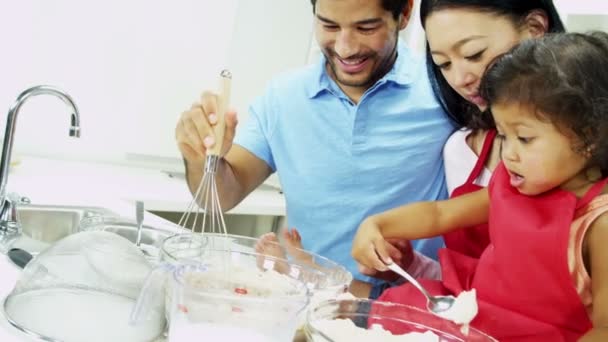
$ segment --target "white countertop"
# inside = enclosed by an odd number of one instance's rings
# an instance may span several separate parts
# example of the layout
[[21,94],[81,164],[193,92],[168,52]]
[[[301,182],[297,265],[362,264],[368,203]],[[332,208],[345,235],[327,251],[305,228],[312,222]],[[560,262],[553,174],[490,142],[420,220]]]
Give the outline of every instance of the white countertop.
[[[192,198],[183,179],[177,176],[170,177],[167,173],[152,169],[82,162],[66,161],[28,157],[21,157],[19,163],[11,167],[7,186],[8,192],[16,192],[22,196],[27,196],[33,204],[71,205],[95,207],[103,207],[121,216],[134,219],[134,201],[139,200],[144,201],[146,210],[183,212],[188,206]],[[286,213],[283,195],[275,189],[265,186],[255,191],[229,213],[238,214],[282,216]],[[19,276],[20,271],[4,254],[0,254],[0,298],[4,299],[10,292]],[[4,319],[0,317],[0,342],[17,341],[33,341],[13,327]],[[174,224],[147,212],[143,219],[145,224],[168,229],[175,229]]]
[[[62,201],[69,203],[87,201],[95,203],[120,200],[133,203],[137,200],[143,201],[147,210],[155,211],[182,212],[187,209],[192,199],[183,176],[171,174],[155,169],[131,167],[108,164],[57,160],[28,157],[21,157],[19,163],[11,168],[9,176],[8,191],[17,191],[20,195],[29,197],[33,203],[42,204],[47,202],[56,204]],[[285,205],[284,196],[275,188],[264,185],[250,194],[237,206],[227,213],[232,214],[281,216],[285,216]]]

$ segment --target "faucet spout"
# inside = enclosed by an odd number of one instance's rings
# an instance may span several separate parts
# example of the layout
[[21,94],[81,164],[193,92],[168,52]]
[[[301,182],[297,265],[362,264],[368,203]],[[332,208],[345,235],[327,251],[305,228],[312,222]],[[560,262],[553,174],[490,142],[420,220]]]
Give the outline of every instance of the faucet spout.
[[79,115],[77,110],[75,110],[71,115],[70,123],[71,123],[69,130],[69,136],[79,138],[80,136],[80,130]]
[[75,137],[80,137],[80,125],[79,112],[74,101],[67,93],[52,86],[44,85],[39,85],[27,89],[20,94],[9,110],[7,119],[1,158],[0,159],[0,235],[11,220],[16,222],[16,218],[13,218],[15,210],[13,201],[7,195],[7,191],[6,187],[8,178],[8,174],[11,157],[17,117],[21,106],[30,98],[39,95],[52,95],[63,101],[71,111],[69,135]]

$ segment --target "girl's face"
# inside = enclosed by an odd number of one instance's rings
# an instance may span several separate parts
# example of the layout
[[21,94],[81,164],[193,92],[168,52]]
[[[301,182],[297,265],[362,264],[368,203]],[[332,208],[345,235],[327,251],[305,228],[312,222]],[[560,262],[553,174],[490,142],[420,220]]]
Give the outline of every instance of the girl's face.
[[515,103],[509,104],[496,104],[492,106],[492,112],[501,142],[501,157],[510,175],[511,185],[521,193],[527,195],[536,195],[550,190],[557,187],[578,194],[581,188],[589,184],[585,170],[589,158],[573,150],[572,137],[547,120],[539,118],[537,114],[532,107]]
[[522,40],[532,36],[534,31],[526,28],[516,26],[511,18],[473,9],[461,8],[445,8],[431,13],[425,21],[426,35],[433,61],[438,66],[449,85],[463,98],[477,106],[481,110],[485,110],[487,104],[479,95],[479,86],[481,78],[487,66],[495,57],[508,51]]

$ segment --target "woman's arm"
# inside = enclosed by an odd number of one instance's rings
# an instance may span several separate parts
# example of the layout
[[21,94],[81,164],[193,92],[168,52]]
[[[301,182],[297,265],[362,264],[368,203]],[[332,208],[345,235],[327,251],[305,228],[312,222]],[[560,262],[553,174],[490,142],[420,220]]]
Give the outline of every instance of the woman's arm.
[[386,249],[385,244],[385,238],[397,238],[410,240],[441,235],[450,231],[484,223],[488,221],[489,205],[489,197],[487,187],[475,192],[447,200],[430,202],[419,202],[406,205],[375,215],[368,217],[360,226],[353,242],[352,255],[361,265],[382,271],[386,270],[385,264],[392,262]]
[[592,314],[593,329],[586,334],[580,341],[590,342],[593,341],[608,341],[608,248],[606,248],[606,241],[608,241],[608,213],[602,215],[593,222],[585,237],[585,241],[588,248],[588,257],[589,262],[592,286],[593,302],[593,316]]

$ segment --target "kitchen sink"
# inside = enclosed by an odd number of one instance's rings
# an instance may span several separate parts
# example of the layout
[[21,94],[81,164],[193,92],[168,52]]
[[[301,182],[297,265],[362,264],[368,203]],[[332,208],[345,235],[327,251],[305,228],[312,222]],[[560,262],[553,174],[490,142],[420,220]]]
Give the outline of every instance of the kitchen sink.
[[21,224],[22,233],[35,240],[46,242],[54,242],[62,238],[79,231],[81,221],[86,218],[102,216],[117,216],[112,212],[104,208],[69,206],[24,205],[18,208],[18,213]]
[[[100,207],[74,206],[39,205],[25,204],[17,208],[22,234],[10,244],[10,248],[19,248],[25,250],[34,255],[39,253],[47,248],[53,243],[69,235],[82,231],[89,231],[93,230],[110,232],[120,235],[135,244],[137,237],[137,225],[133,220],[125,218],[107,209]],[[159,250],[165,238],[174,234],[176,232],[143,224],[141,235],[141,244],[147,246],[153,246]]]
[[98,217],[115,217],[119,215],[107,209],[99,207],[75,206],[39,205],[25,204],[17,208],[18,215],[21,226],[22,234],[11,244],[11,248],[21,248],[33,254],[37,254],[55,242],[69,235],[77,232],[81,230],[81,222],[89,218]]

